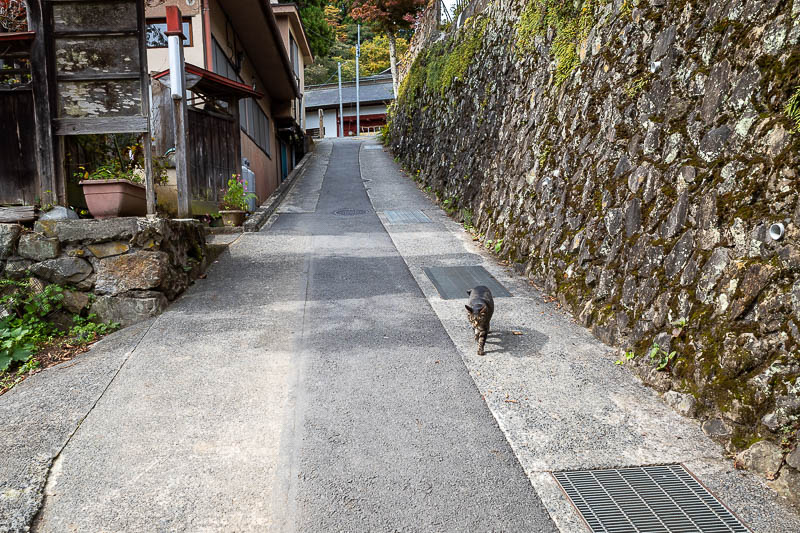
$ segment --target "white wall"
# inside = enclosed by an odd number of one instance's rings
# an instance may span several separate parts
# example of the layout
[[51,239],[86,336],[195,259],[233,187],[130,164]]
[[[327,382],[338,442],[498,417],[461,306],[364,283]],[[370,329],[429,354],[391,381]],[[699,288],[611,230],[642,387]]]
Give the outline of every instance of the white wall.
[[[387,112],[387,106],[382,104],[378,105],[362,105],[359,110],[361,115],[384,114]],[[356,108],[353,104],[352,107],[344,107],[343,112],[344,116],[356,116]]]
[[[325,109],[324,112],[324,119],[323,119],[325,131],[325,137],[337,137],[337,111],[334,109]],[[316,120],[318,123],[318,114]]]

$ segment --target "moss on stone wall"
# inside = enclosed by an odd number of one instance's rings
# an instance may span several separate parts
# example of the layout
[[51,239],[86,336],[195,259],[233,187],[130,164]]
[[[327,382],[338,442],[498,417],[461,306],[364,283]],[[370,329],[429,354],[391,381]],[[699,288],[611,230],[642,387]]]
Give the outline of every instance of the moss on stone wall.
[[[800,134],[793,134],[800,64],[800,24],[791,14],[791,5],[769,0],[734,0],[722,4],[707,0],[668,3],[527,1],[518,3],[500,0],[485,13],[419,53],[403,83],[389,132],[393,150],[455,217],[466,212],[477,235],[503,258],[524,266],[526,274],[558,298],[603,341],[637,352],[636,366],[645,381],[662,390],[668,387],[697,399],[699,417],[720,417],[733,427],[729,450],[762,438],[774,440],[800,426],[800,399],[792,384],[800,371]],[[645,355],[655,341],[676,351],[675,363],[659,373]],[[781,222],[788,230],[780,242],[766,236],[772,222]],[[687,321],[675,336],[675,321]]]
[[400,105],[414,105],[420,94],[424,93],[436,96],[443,97],[456,80],[463,79],[480,48],[482,44],[487,21],[484,17],[476,17],[467,20],[461,30],[454,36],[441,42],[436,43],[417,56],[398,90],[398,101]]
[[579,64],[579,47],[587,38],[595,22],[594,11],[598,0],[528,0],[520,16],[516,29],[516,54],[520,60],[528,56],[537,53],[536,44],[537,39],[545,38],[549,29],[553,31],[554,35],[550,46],[556,65],[554,81],[556,86],[561,85]]

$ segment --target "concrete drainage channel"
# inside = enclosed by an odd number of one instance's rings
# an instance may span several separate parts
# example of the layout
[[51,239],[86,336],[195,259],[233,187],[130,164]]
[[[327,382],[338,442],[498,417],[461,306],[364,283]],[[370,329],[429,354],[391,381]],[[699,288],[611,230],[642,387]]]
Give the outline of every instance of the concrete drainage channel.
[[673,464],[660,466],[557,472],[553,474],[560,486],[588,527],[594,533],[613,533],[635,532],[658,533],[696,532],[713,533],[746,533],[750,531],[727,507],[714,496],[682,465]]

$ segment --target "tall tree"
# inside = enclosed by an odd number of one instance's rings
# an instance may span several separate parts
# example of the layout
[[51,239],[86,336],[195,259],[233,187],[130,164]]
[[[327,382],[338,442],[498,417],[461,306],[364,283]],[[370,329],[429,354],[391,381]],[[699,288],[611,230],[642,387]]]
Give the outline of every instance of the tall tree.
[[[324,9],[326,4],[326,0],[300,0],[297,2],[300,15],[312,53],[316,57],[327,56],[331,45],[335,39],[334,33],[327,23]],[[289,3],[293,0],[281,0],[281,3]]]
[[389,40],[390,56],[390,62],[393,81],[393,90],[396,99],[398,90],[396,36],[399,31],[411,28],[415,21],[417,16],[426,6],[428,0],[353,0],[352,7],[350,14],[352,18],[370,23],[374,28],[385,33]]

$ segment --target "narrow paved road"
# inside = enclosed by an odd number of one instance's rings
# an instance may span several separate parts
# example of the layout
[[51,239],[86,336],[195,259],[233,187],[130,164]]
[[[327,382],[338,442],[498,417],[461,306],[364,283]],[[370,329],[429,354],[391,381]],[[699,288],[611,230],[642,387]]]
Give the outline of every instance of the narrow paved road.
[[314,213],[281,214],[270,233],[311,235],[303,334],[294,363],[298,369],[292,438],[284,441],[282,465],[292,465],[286,475],[289,496],[282,531],[548,531],[553,529],[541,504],[468,374],[459,355],[374,212],[366,193],[358,162],[360,142],[335,143]]
[[556,531],[553,524],[468,373],[459,354],[382,225],[367,196],[359,165],[359,141],[326,143],[267,230],[240,238],[210,271],[208,279],[196,285],[152,325],[54,463],[36,529],[42,531],[130,531],[423,532]]

